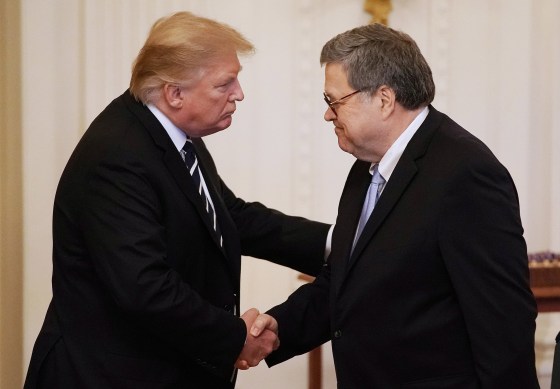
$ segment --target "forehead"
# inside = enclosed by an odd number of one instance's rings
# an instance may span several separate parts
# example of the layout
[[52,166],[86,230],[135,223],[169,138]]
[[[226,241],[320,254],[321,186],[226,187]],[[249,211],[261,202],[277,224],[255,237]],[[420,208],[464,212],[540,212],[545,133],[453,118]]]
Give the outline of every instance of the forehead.
[[213,76],[217,77],[231,75],[236,76],[240,72],[242,67],[240,63],[236,52],[232,50],[227,52],[221,53],[213,57],[203,69],[205,76]]
[[347,76],[342,64],[338,63],[330,63],[325,65],[325,91],[327,92],[334,91],[332,92],[346,90],[350,87],[349,86]]

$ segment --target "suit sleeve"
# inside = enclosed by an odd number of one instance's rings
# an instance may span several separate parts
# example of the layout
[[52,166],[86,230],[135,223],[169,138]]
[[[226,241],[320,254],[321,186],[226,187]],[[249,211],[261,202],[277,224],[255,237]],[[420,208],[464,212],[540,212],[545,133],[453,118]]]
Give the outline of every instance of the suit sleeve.
[[248,202],[236,197],[222,181],[222,193],[231,216],[239,230],[242,254],[264,259],[280,265],[288,267],[306,274],[316,276],[322,269],[325,259],[326,238],[330,225],[313,221],[300,217],[290,216],[276,210],[269,208],[258,202]]
[[287,215],[279,211],[269,208],[258,202],[247,202],[235,195],[219,176],[212,158],[202,141],[198,139],[197,143],[199,156],[204,160],[205,167],[211,174],[210,178],[220,194],[239,233],[242,254],[268,260],[274,263],[314,276],[320,273],[325,261],[325,252],[327,235],[330,225],[306,219],[306,218]]
[[108,159],[90,173],[82,207],[81,228],[84,232],[88,252],[106,291],[122,312],[136,319],[137,325],[144,327],[154,335],[194,360],[204,362],[204,366],[222,375],[231,375],[232,367],[244,344],[246,331],[243,321],[206,301],[183,281],[178,273],[171,268],[166,260],[168,251],[162,212],[157,191],[144,169],[142,162],[136,159],[116,156]]
[[481,153],[479,158],[459,168],[445,198],[439,229],[441,251],[464,316],[481,388],[516,387],[536,387],[531,378],[536,376],[534,370],[534,341],[536,306],[529,284],[527,250],[523,235],[516,190],[508,171],[492,157]]
[[329,313],[330,279],[330,267],[327,262],[323,270],[313,283],[303,285],[298,289],[283,303],[266,312],[277,319],[279,332],[280,347],[266,358],[266,362],[270,366],[276,365],[293,357],[310,351],[322,344],[330,340],[330,317]]

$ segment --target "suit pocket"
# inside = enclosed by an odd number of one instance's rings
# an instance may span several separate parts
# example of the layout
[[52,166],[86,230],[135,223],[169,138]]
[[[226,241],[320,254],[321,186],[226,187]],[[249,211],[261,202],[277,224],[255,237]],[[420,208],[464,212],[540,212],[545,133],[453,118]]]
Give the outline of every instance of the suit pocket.
[[144,358],[133,357],[109,352],[106,354],[105,365],[105,369],[109,376],[147,382],[170,383],[175,383],[181,380],[183,374],[174,366],[170,365],[170,362]]
[[475,375],[471,373],[461,373],[459,374],[455,374],[430,378],[409,382],[402,385],[402,389],[447,389],[451,388],[464,389],[479,389],[478,381]]

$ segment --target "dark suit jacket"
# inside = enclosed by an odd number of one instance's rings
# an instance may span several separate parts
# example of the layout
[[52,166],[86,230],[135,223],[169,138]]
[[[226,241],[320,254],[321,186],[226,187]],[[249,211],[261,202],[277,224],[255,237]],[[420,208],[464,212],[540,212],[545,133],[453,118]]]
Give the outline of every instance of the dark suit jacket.
[[529,389],[538,387],[534,362],[534,338],[536,307],[529,285],[527,252],[520,219],[517,193],[510,175],[484,144],[443,114],[430,107],[429,115],[408,144],[382,194],[352,254],[351,247],[364,198],[370,180],[369,163],[358,161],[352,167],[341,197],[328,266],[315,282],[299,289],[286,302],[269,312],[279,320],[280,349],[268,358],[267,363],[273,365],[331,339],[339,389],[440,388],[517,388]]
[[234,363],[244,344],[246,333],[244,322],[238,317],[241,254],[264,258],[307,273],[318,273],[322,266],[327,230],[327,225],[281,214],[258,203],[248,203],[236,197],[219,177],[211,157],[201,140],[194,141],[201,167],[214,203],[224,240],[224,250],[220,248],[199,196],[181,157],[165,130],[149,110],[126,92],[111,103],[94,121],[77,146],[62,175],[55,198],[53,228],[53,298],[33,351],[25,388],[104,388],[230,388]]

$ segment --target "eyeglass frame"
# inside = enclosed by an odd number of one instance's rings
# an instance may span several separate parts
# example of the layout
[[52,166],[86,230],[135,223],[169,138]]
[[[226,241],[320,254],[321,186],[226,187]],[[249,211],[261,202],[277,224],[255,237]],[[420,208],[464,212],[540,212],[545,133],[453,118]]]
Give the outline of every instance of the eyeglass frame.
[[361,90],[357,90],[355,91],[350,93],[334,101],[330,101],[330,99],[326,93],[327,92],[323,92],[324,100],[335,115],[338,115],[334,107],[334,105],[338,104],[344,100],[358,93],[362,92]]

